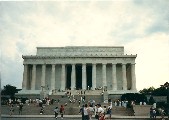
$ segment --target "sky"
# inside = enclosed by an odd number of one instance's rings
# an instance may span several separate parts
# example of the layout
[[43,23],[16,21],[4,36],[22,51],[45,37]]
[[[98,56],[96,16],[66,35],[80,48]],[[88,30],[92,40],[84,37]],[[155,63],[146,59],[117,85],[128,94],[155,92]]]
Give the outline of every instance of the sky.
[[125,54],[137,54],[136,63],[136,86],[138,90],[151,87],[152,86],[156,88],[168,81],[169,83],[169,9],[169,0],[122,0],[118,1],[114,0],[110,1],[100,1],[92,0],[90,1],[32,1],[27,2],[25,1],[21,2],[11,1],[13,2],[5,1],[0,1],[0,61],[1,83],[1,87],[2,87],[8,84],[16,86],[18,88],[22,88],[23,72],[23,62],[22,55],[36,55],[36,47],[53,47],[76,46],[124,46]]

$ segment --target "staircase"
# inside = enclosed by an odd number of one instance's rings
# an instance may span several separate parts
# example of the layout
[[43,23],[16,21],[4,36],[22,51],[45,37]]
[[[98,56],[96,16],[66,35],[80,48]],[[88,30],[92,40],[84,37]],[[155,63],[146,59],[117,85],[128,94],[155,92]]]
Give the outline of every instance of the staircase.
[[[55,102],[51,105],[45,105],[44,110],[45,114],[48,115],[53,115],[54,113],[54,111],[53,111],[56,106],[59,107],[62,105],[66,105],[64,104],[67,103],[67,106],[65,106],[65,114],[70,115],[75,115],[79,114],[80,107],[85,104],[92,100],[95,100],[95,104],[101,103],[100,104],[103,106],[101,107],[109,105],[105,102],[103,101],[108,100],[108,94],[106,90],[102,96],[101,92],[102,94],[102,90],[96,90],[94,91],[90,90],[86,90],[84,95],[84,90],[82,95],[79,90],[75,90],[71,91],[71,92],[71,97],[70,99],[70,95],[65,94],[65,92],[57,92],[53,94],[48,96],[50,99],[54,99]],[[30,104],[24,104],[22,114],[25,115],[38,115],[40,111],[41,107],[39,107],[39,105],[32,103]],[[124,108],[125,107],[121,107],[115,106],[113,104],[112,113],[114,115],[121,115],[119,116],[127,115],[127,116],[132,114],[133,112],[132,110]],[[2,114],[9,114],[9,106],[6,105],[2,105]],[[18,108],[16,104],[14,113],[15,115],[19,114],[19,106]],[[85,101],[81,102],[79,106],[79,104],[78,101],[82,99],[80,98],[83,97],[85,96]],[[73,100],[73,95],[76,100],[76,102],[70,102],[69,99]],[[58,101],[59,99],[59,103]]]
[[[38,106],[32,103],[28,105],[26,104],[24,104],[22,114],[25,115],[39,115],[40,113],[40,109],[42,108]],[[133,114],[132,110],[124,108],[124,107],[113,106],[112,110],[112,114],[114,115],[121,116],[128,116],[133,115],[132,112]],[[65,114],[68,115],[75,115],[79,114],[80,108],[78,103],[68,103],[67,106],[63,107],[65,108]],[[52,105],[45,105],[44,110],[44,114],[47,115],[54,115],[54,111],[53,111],[56,106],[60,107],[62,103],[63,102],[59,103],[56,102]],[[2,114],[9,114],[9,107],[7,105],[3,105],[1,108],[2,110]],[[19,109],[16,104],[15,106],[14,104],[14,114],[17,115],[19,114]],[[105,104],[101,103],[102,107],[107,104]]]

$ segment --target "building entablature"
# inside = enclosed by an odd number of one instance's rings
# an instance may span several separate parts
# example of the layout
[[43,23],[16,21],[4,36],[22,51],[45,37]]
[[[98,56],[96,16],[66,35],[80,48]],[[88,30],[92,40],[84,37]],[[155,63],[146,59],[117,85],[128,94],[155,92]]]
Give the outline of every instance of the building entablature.
[[44,59],[45,58],[49,59],[52,58],[50,59],[57,58],[136,58],[137,57],[137,53],[136,55],[96,55],[98,54],[94,55],[89,55],[85,54],[87,55],[76,55],[72,56],[74,55],[65,56],[59,55],[61,56],[44,56],[40,55],[42,56],[34,55],[25,55],[21,57],[24,59],[38,59],[36,58]]
[[33,59],[29,58],[30,59],[24,59],[24,62],[22,63],[27,64],[126,64],[130,63],[131,64],[135,64],[135,58],[52,58],[54,59],[50,58],[51,59],[46,58],[42,59],[42,58],[37,59]]

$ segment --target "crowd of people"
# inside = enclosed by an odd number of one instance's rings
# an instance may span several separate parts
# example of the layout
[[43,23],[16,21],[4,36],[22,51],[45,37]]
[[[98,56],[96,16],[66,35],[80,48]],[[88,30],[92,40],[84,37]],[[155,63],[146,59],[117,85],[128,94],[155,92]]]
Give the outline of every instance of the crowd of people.
[[[34,99],[28,99],[25,101],[25,105],[29,105],[31,104],[38,107],[41,107],[39,113],[40,114],[45,114],[45,106],[48,105],[53,105],[53,104],[57,102],[58,103],[57,105],[55,104],[55,109],[52,111],[55,113],[55,117],[57,120],[59,113],[61,117],[62,120],[65,113],[65,108],[68,104],[72,104],[77,103],[77,104],[80,110],[79,109],[79,114],[83,115],[82,116],[82,120],[92,120],[93,116],[94,117],[98,120],[101,120],[110,119],[112,114],[112,103],[115,106],[123,107],[127,108],[127,104],[130,102],[126,101],[128,100],[122,101],[119,99],[116,100],[112,102],[111,98],[110,100],[109,98],[108,103],[104,104],[101,107],[101,104],[96,104],[95,100],[91,99],[88,101],[86,101],[85,94],[85,92],[81,93],[81,91],[78,95],[80,94],[81,96],[77,98],[80,98],[81,99],[76,99],[74,95],[70,92],[66,92],[64,97],[66,97],[63,99],[67,100],[64,104],[62,100],[60,105],[60,99],[55,100],[53,99],[49,99],[48,97],[41,99],[38,98]],[[10,116],[14,114],[14,104],[18,105],[17,106],[19,115],[22,115],[23,105],[22,100],[20,99],[14,99],[16,100],[9,99],[7,103],[9,106],[9,112]],[[150,109],[150,118],[152,119],[156,118],[157,114],[157,112],[160,113],[162,119],[164,119],[165,113],[163,108],[159,109],[156,108],[156,106],[152,106]],[[140,105],[146,105],[146,103],[144,102],[140,102]],[[130,101],[131,103],[131,105],[135,105],[134,101]]]
[[94,115],[94,117],[98,120],[102,120],[109,119],[111,118],[112,110],[112,103],[110,99],[107,106],[102,107],[100,103],[95,105],[96,104],[91,104],[89,101],[88,104],[86,104],[81,107],[79,112],[82,116],[82,120],[92,120],[92,116]]

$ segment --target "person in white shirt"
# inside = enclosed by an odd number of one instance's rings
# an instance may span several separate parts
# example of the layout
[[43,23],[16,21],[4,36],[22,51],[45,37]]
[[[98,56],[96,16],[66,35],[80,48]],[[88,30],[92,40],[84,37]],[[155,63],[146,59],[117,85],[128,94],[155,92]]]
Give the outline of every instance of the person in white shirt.
[[59,112],[59,110],[57,106],[54,110],[55,116],[56,120]]
[[97,113],[99,116],[98,120],[99,120],[103,118],[104,118],[104,111],[102,107],[101,108],[101,104],[97,104]]
[[88,108],[87,104],[85,104],[84,109],[83,113],[84,111],[84,120],[89,120],[89,112],[90,112]]

